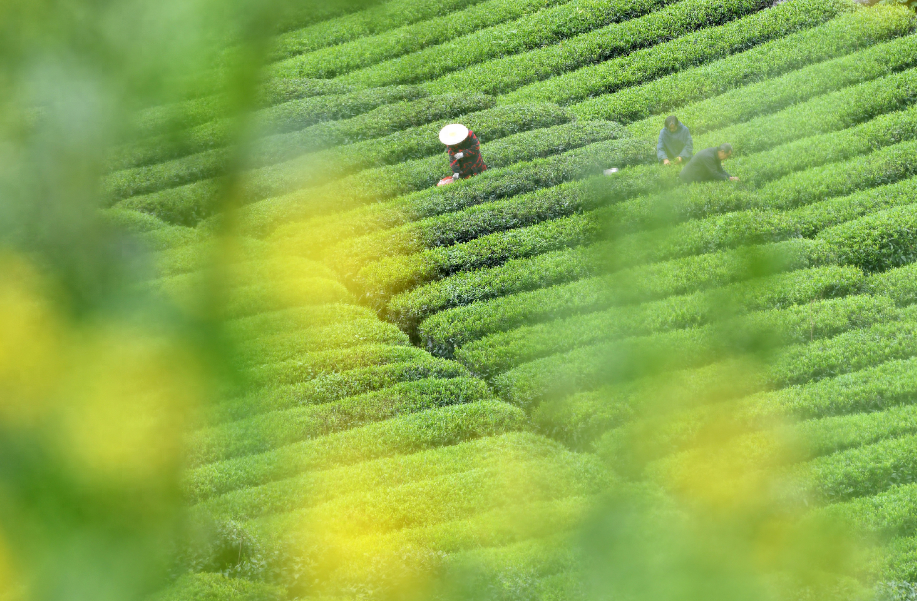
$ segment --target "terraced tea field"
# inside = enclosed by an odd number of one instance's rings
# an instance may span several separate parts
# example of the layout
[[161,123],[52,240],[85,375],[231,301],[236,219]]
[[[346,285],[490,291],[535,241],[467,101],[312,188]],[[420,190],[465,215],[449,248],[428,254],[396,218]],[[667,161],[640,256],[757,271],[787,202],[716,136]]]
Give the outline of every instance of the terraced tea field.
[[[245,382],[219,400],[205,426],[192,435],[184,488],[193,516],[214,521],[215,543],[187,559],[189,570],[161,598],[435,598],[450,579],[476,574],[474,599],[585,599],[576,541],[583,521],[604,493],[638,481],[678,498],[711,444],[701,433],[717,431],[715,450],[799,481],[809,503],[804,516],[841,515],[891,544],[863,573],[895,587],[917,582],[917,414],[912,403],[917,392],[917,20],[906,8],[862,7],[843,0],[440,0],[392,0],[365,11],[330,17],[276,37],[254,128],[259,136],[240,159],[217,95],[147,111],[141,123],[147,137],[118,150],[105,181],[108,219],[136,231],[157,253],[158,278],[148,283],[184,304],[213,256],[225,260],[223,316]],[[741,181],[681,186],[675,169],[655,163],[655,140],[668,113],[690,126],[696,150],[729,142],[737,151],[725,167]],[[434,184],[450,170],[436,132],[450,121],[466,124],[480,138],[488,172],[442,188]],[[795,440],[798,452],[782,453],[777,440]],[[241,159],[246,168],[240,179],[226,175]],[[226,227],[239,234],[229,241],[215,235]],[[184,127],[180,136],[164,135],[176,121]]]

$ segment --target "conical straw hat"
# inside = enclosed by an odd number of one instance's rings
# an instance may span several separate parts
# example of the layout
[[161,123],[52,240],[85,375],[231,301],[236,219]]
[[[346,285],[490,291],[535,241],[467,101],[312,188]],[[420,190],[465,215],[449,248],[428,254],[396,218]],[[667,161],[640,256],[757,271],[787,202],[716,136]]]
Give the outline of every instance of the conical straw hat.
[[442,143],[449,146],[457,144],[461,142],[467,138],[469,132],[468,128],[460,124],[449,124],[442,128],[439,134],[439,138]]

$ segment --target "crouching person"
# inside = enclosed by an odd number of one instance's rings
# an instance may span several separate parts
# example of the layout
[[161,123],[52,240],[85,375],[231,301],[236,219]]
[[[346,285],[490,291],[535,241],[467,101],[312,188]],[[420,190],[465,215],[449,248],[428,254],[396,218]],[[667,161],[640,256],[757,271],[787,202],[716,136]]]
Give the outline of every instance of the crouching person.
[[[452,172],[451,180],[455,181],[460,178],[465,179],[481,173],[487,169],[481,155],[479,142],[475,134],[466,127],[459,124],[451,124],[442,128],[439,134],[440,141],[446,145]],[[444,178],[439,184],[448,183],[448,178]]]
[[665,165],[673,163],[687,163],[693,156],[693,141],[689,129],[679,121],[676,116],[670,116],[665,119],[664,126],[660,133],[657,145],[657,159]]
[[680,179],[686,183],[712,181],[738,181],[738,177],[732,176],[723,169],[722,162],[731,157],[733,150],[731,144],[725,143],[717,147],[708,148],[698,152],[685,166],[679,174]]

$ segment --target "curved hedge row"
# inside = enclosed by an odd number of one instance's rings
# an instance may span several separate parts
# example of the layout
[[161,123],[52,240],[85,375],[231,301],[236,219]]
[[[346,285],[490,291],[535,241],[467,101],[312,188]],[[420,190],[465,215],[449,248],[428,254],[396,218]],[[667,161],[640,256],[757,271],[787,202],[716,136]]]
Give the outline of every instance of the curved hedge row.
[[393,345],[410,344],[407,336],[393,325],[382,321],[373,316],[369,318],[326,325],[311,325],[306,329],[293,330],[283,333],[263,335],[256,339],[249,339],[240,344],[241,349],[240,358],[246,365],[256,365],[270,363],[277,363],[297,358],[303,354],[362,345],[368,343]]
[[[591,495],[564,498],[557,500],[515,504],[505,507],[481,513],[471,518],[443,522],[352,540],[358,550],[369,543],[375,548],[389,549],[419,546],[444,555],[469,550],[512,544],[520,541],[547,537],[561,531],[573,529],[587,517],[597,498]],[[567,599],[570,593],[576,595],[575,575],[561,574],[559,579],[550,578],[536,584],[535,593],[546,592],[546,598]],[[322,545],[318,548],[307,546],[315,543],[314,538],[300,537],[293,540],[294,548],[301,550],[307,548],[312,549],[312,556],[327,545]],[[284,533],[290,533],[290,523],[280,521],[277,529],[266,530],[266,535],[275,541]],[[355,587],[363,580],[359,577],[347,584]],[[341,543],[341,538],[332,534],[332,539]],[[525,516],[525,520],[519,520],[519,516]]]
[[[603,269],[603,264],[618,259],[608,253],[614,250],[606,244],[548,253],[527,259],[512,260],[499,267],[461,273],[396,296],[390,301],[386,310],[389,317],[407,331],[413,331],[421,321],[433,314],[450,308],[582,278]],[[805,240],[798,240],[762,247],[689,258],[677,264],[654,264],[616,275],[616,279],[628,285],[614,287],[623,302],[634,302],[639,299],[646,300],[665,289],[667,295],[697,289],[704,285],[724,284],[747,273],[747,261],[754,256],[774,264],[775,268],[787,270],[811,265],[821,245]]]
[[112,208],[97,210],[96,215],[101,223],[121,231],[128,232],[134,234],[142,234],[170,227],[169,224],[154,216],[132,210]]
[[283,370],[290,362],[277,363],[272,371],[277,376],[265,387],[225,401],[218,408],[222,414],[245,417],[260,413],[288,409],[298,406],[328,403],[342,398],[379,390],[404,382],[430,378],[453,378],[470,375],[466,368],[456,362],[421,354],[409,355],[404,359],[393,353],[386,362],[366,365],[345,370],[341,368],[325,373],[302,373],[309,368],[316,355],[323,355],[322,351],[302,356],[305,369],[293,364],[293,369]]
[[[754,395],[738,401],[736,411],[726,413],[742,427],[768,425],[773,418],[783,418],[785,410],[796,413],[800,408],[790,406],[802,391],[813,391],[818,402],[831,401],[819,391],[826,390],[839,391],[834,384],[823,386],[818,382],[788,388],[792,383],[824,378],[821,382],[852,381],[829,376],[853,372],[893,358],[913,356],[913,322],[881,323],[865,330],[854,330],[830,339],[818,340],[782,350],[776,356],[777,361],[768,363],[762,374],[739,362],[737,370],[731,366],[736,360],[729,360],[697,369],[689,369],[665,374],[665,384],[656,376],[645,381],[651,388],[606,385],[608,378],[601,372],[601,359],[580,352],[581,363],[577,365],[579,386],[604,386],[595,391],[562,398],[541,395],[522,379],[512,381],[513,374],[523,376],[521,369],[512,370],[499,376],[517,385],[512,391],[528,402],[544,401],[535,412],[535,419],[542,428],[579,443],[588,442],[607,431],[598,445],[601,452],[612,457],[627,436],[641,432],[637,423],[631,433],[609,431],[648,407],[640,406],[647,399],[655,399],[659,385],[669,401],[688,411],[674,423],[658,425],[652,429],[652,448],[656,457],[689,441],[693,432],[699,431],[711,422],[725,417],[722,411],[706,406],[712,399],[719,402],[750,394]],[[909,400],[899,396],[894,383],[872,381],[849,394],[840,394],[839,398],[862,403],[866,391],[889,391],[891,405]],[[561,356],[535,361],[545,367],[557,367]],[[763,393],[759,391],[777,387],[784,390]],[[799,333],[804,337],[806,333],[804,322]],[[886,342],[880,338],[890,333],[892,337]]]
[[594,207],[596,196],[590,193],[586,181],[569,182],[496,201],[472,206],[466,209],[431,217],[379,232],[345,240],[324,252],[324,257],[342,275],[349,278],[369,262],[396,255],[409,255],[429,248],[446,247],[470,241],[496,232],[534,225],[540,222],[565,216]]
[[833,198],[801,207],[785,213],[786,217],[795,222],[798,234],[807,237],[813,237],[820,231],[839,224],[851,221],[869,214],[900,206],[914,204],[917,193],[917,178],[912,177],[895,183],[872,188],[849,195]]
[[[796,480],[801,472],[814,465],[824,464],[827,455],[852,451],[877,443],[889,438],[913,433],[913,426],[890,423],[891,414],[906,417],[908,413],[894,410],[877,414],[856,414],[808,421],[801,424],[784,425],[754,431],[734,437],[730,442],[730,454],[741,461],[756,465],[764,465],[781,470],[784,477],[789,476],[791,480]],[[704,462],[704,457],[709,458],[709,449],[688,447],[675,455],[658,460],[649,466],[649,472],[659,474],[692,470],[692,464]]]
[[[132,120],[133,129],[136,136],[141,137],[157,136],[172,131],[193,127],[217,118],[227,111],[229,104],[225,96],[212,94],[197,98],[164,104],[144,109],[138,112]],[[334,87],[346,88],[349,92],[353,87],[346,84],[330,84]],[[118,159],[113,156],[114,161]]]
[[[855,497],[875,494],[893,485],[917,482],[917,472],[906,459],[907,454],[917,450],[917,436],[911,435],[869,443],[864,439],[862,445],[788,467],[786,463],[800,458],[800,454],[791,452],[785,444],[767,438],[767,433],[756,433],[731,442],[731,460],[750,460],[750,465],[764,465],[781,470],[783,476],[798,487],[794,494],[805,493],[827,503],[842,501]],[[648,476],[662,484],[673,481],[671,476],[679,474],[683,477],[699,463],[704,470],[709,468],[703,461],[697,462],[694,452],[688,451],[649,466]]]
[[283,257],[271,254],[269,247],[266,251],[258,240],[254,245],[241,244],[234,247],[227,244],[220,249],[225,255],[220,267],[224,270],[227,285],[238,287],[252,285],[263,285],[267,282],[272,282],[277,293],[282,293],[288,285],[304,278],[318,278],[335,279],[330,268],[318,262],[297,257]]
[[601,216],[601,210],[596,212],[544,221],[532,226],[490,234],[468,242],[443,248],[437,248],[410,255],[387,257],[364,266],[354,277],[354,283],[358,286],[363,298],[376,307],[382,307],[392,296],[442,278],[454,273],[501,265],[509,260],[524,258],[594,242],[601,237],[604,220]]
[[[855,126],[864,127],[869,120],[877,121],[873,127],[881,129],[881,114],[911,107],[917,94],[917,69],[912,68],[901,73],[893,74],[838,90],[792,106],[772,115],[754,118],[749,121],[700,135],[697,144],[701,147],[716,145],[716,140],[729,140],[745,154],[773,148],[798,139],[811,138],[810,144],[819,143],[818,135],[834,132]],[[902,110],[898,115],[910,114],[911,110]],[[913,48],[917,52],[917,41]],[[890,134],[882,132],[887,138]],[[834,150],[844,150],[840,147]]]
[[[210,240],[197,243],[185,245],[179,247],[161,250],[156,256],[157,271],[160,277],[168,277],[202,270],[215,265],[218,260],[217,252],[221,250],[216,242]],[[268,247],[264,242],[250,238],[240,238],[232,244],[237,257],[258,257],[267,255]],[[334,278],[333,272],[324,265],[307,259],[305,263],[294,259],[289,262],[303,268],[314,277]],[[233,260],[225,258],[219,261],[226,267]],[[258,262],[257,258],[245,262]],[[244,269],[233,264],[234,269]]]
[[917,389],[917,359],[908,357],[875,363],[863,369],[849,371],[834,377],[752,397],[742,403],[741,415],[747,419],[760,420],[784,411],[801,418],[815,418],[852,413],[882,410],[911,402]]
[[101,222],[120,231],[133,235],[152,251],[163,251],[187,245],[203,242],[204,237],[202,232],[193,228],[171,225],[155,216],[129,209],[111,208],[102,209],[97,212]]
[[774,180],[798,170],[849,159],[872,152],[882,148],[917,138],[917,108],[905,110],[879,116],[868,122],[836,132],[794,141],[736,162],[733,170],[747,177],[756,183]]
[[381,491],[418,481],[467,471],[475,466],[495,465],[528,457],[539,458],[549,457],[563,451],[558,443],[524,431],[517,431],[472,440],[445,447],[438,447],[407,455],[398,455],[297,476],[254,487],[241,489],[208,499],[193,507],[191,511],[242,520],[252,519],[262,515],[283,513],[324,503],[339,497],[368,490]]
[[881,273],[872,274],[867,281],[866,288],[873,294],[881,294],[889,297],[899,306],[912,305],[917,302],[917,264],[911,264]]
[[[580,446],[594,450],[610,461],[631,470],[694,442],[704,426],[717,419],[728,425],[730,402],[767,388],[767,383],[755,358],[739,355],[702,367],[668,372],[621,386],[607,385],[560,399],[547,399],[534,410],[533,419],[541,430]],[[632,456],[635,449],[640,451],[639,459]]]
[[[782,212],[752,209],[692,221],[656,232],[641,232],[630,235],[622,239],[622,248],[617,257],[620,265],[633,266],[737,248],[752,244],[763,244],[798,238],[796,224]],[[822,243],[818,249],[824,253],[828,248]]]
[[[559,400],[584,390],[591,390],[617,382],[629,382],[659,375],[663,372],[696,368],[713,361],[722,355],[713,348],[714,337],[709,327],[663,333],[652,337],[635,338],[608,344],[598,344],[535,360],[499,374],[491,382],[500,397],[529,411],[542,403]],[[610,404],[608,398],[596,398],[597,405],[589,413],[595,413],[593,420],[605,413],[599,408],[603,404],[614,405],[608,409],[616,414],[621,411],[618,400]]]
[[284,310],[242,318],[225,322],[222,327],[226,334],[236,339],[251,341],[261,338],[314,327],[323,327],[335,325],[346,325],[351,322],[376,319],[375,314],[368,308],[360,305],[342,304],[332,304],[313,307],[307,307]]
[[340,76],[338,80],[345,83],[373,86],[386,85],[392,83],[421,82],[495,57],[518,53],[525,50],[559,42],[580,33],[611,23],[646,14],[674,0],[572,0],[566,3],[508,23],[477,31],[433,47]]
[[[864,301],[861,296],[824,303],[837,307],[839,314],[822,313],[819,305],[809,305],[759,313],[751,323],[747,317],[707,327],[672,332],[585,347],[525,363],[493,378],[493,385],[502,398],[517,406],[530,407],[546,399],[561,398],[567,394],[660,372],[699,366],[722,358],[723,354],[743,349],[746,343],[761,335],[779,335],[779,339],[790,342],[815,338],[815,342],[806,343],[780,350],[777,359],[766,367],[766,380],[774,386],[780,387],[859,369],[886,360],[917,354],[917,345],[913,344],[917,326],[909,323],[880,323],[894,314],[890,303]],[[881,324],[865,330],[855,330],[824,340],[817,340],[816,335],[828,336],[875,322]],[[859,310],[865,311],[861,317],[854,313]],[[879,336],[889,334],[883,341]]]
[[[218,507],[218,514],[256,517],[265,513],[279,513],[326,503],[345,496],[364,491],[383,493],[401,486],[467,472],[477,468],[491,469],[498,466],[518,464],[527,460],[571,462],[570,453],[555,442],[524,432],[512,432],[463,442],[451,446],[435,448],[408,455],[399,455],[315,473],[229,493],[201,503],[201,508]],[[245,493],[262,498],[269,511],[264,511],[247,499]],[[302,489],[309,477],[314,479],[309,494],[298,495],[294,492]]]
[[260,601],[281,601],[287,595],[282,587],[243,578],[233,578],[221,573],[199,572],[188,572],[169,582],[167,586],[149,597],[150,601],[186,601],[190,599],[256,599]]
[[881,323],[871,328],[846,333],[827,341],[818,341],[810,344],[784,349],[769,368],[771,381],[781,387],[804,383],[853,371],[896,359],[908,358],[917,354],[917,324],[911,321],[899,321],[888,323]]
[[[442,153],[444,148],[436,136],[443,123],[436,122],[444,115],[449,115],[466,124],[483,140],[493,140],[512,134],[565,123],[570,120],[568,113],[555,105],[530,105],[489,108],[493,103],[491,98],[481,95],[469,95],[469,97],[425,98],[423,107],[431,105],[431,100],[441,100],[439,107],[422,116],[416,112],[413,117],[423,124],[397,131],[380,138],[366,140],[339,147],[312,152],[302,142],[311,128],[297,133],[270,137],[251,153],[250,164],[253,170],[246,173],[246,196],[256,198],[323,183],[359,170],[396,163]],[[108,175],[103,182],[109,196],[123,198],[169,188],[222,174],[232,156],[230,149],[218,149],[160,164],[121,171]],[[286,144],[278,144],[278,138],[289,138]],[[461,114],[462,109],[472,110],[471,114]],[[410,103],[415,111],[420,108],[416,103]],[[288,145],[289,155],[282,148]]]
[[[836,416],[840,417],[849,416],[852,420],[910,404],[917,392],[917,359],[909,358],[889,361],[878,365],[805,384],[768,392],[751,391],[752,395],[736,402],[735,411],[725,411],[740,429],[770,428],[775,423],[784,423],[787,416],[807,420],[822,420]],[[687,412],[676,421],[652,428],[652,447],[657,457],[675,451],[691,443],[691,433],[703,430],[713,420],[722,419],[723,411],[708,411],[706,406]],[[597,445],[603,456],[613,457],[615,450],[627,436],[647,436],[647,429],[637,421],[618,431],[605,434]],[[806,427],[804,422],[797,427]]]
[[805,475],[800,474],[800,480],[805,482],[805,488],[824,502],[835,502],[878,493],[894,485],[917,483],[917,469],[912,459],[917,449],[917,436],[910,435],[876,443],[860,448],[851,449],[815,460],[802,467]]
[[[271,311],[296,307],[344,302],[352,302],[353,298],[350,292],[335,280],[317,277],[303,277],[296,279],[287,280],[278,284],[270,282],[259,282],[233,288],[226,296],[219,307],[222,318],[231,319]],[[198,274],[184,274],[151,281],[148,286],[153,290],[160,292],[177,304],[186,308],[192,313],[203,309],[196,304],[200,301],[200,278]],[[214,307],[207,308],[213,315]]]
[[262,108],[310,97],[335,95],[344,94],[356,91],[359,87],[329,80],[302,78],[283,78],[281,79],[271,79],[263,82],[257,92],[257,106]]
[[460,377],[451,379],[424,379],[402,383],[377,391],[323,404],[272,412],[196,432],[189,441],[190,451],[189,460],[194,466],[241,456],[265,452],[278,447],[383,420],[432,408],[491,399],[492,395],[484,382],[475,378]]
[[823,230],[817,237],[826,242],[834,258],[841,263],[856,265],[868,271],[881,271],[910,264],[917,260],[917,213],[912,205],[884,210],[864,217]]
[[[773,79],[734,89],[717,96],[677,108],[680,120],[688,124],[696,135],[719,129],[759,117],[764,113],[785,109],[809,100],[819,107],[818,96],[834,92],[844,93],[845,88],[875,80],[917,66],[913,53],[917,45],[912,36],[906,36],[864,49],[849,55],[808,66]],[[629,128],[638,138],[656,139],[662,119],[659,115],[631,124]]]
[[192,501],[198,501],[233,490],[294,476],[302,472],[345,465],[398,454],[410,453],[519,429],[524,426],[525,416],[519,409],[498,401],[481,401],[420,412],[397,417],[378,423],[294,444],[264,453],[211,464],[186,472],[183,485],[187,497]]
[[914,587],[911,583],[917,580],[917,572],[914,565],[914,560],[917,555],[917,536],[904,536],[893,538],[886,543],[884,560],[880,565],[880,572],[884,583],[882,588],[890,594],[903,596],[911,593]]
[[[288,361],[246,369],[244,375],[252,387],[261,388],[300,384],[323,375],[338,374],[344,371],[396,363],[424,362],[430,356],[421,349],[411,346],[394,346],[369,343],[355,347],[312,353],[303,356],[294,361]],[[240,404],[239,398],[228,401],[227,405]]]
[[[485,126],[477,124],[483,139],[482,154],[490,169],[499,169],[523,161],[553,155],[601,141],[626,137],[626,132],[618,123],[579,121],[567,123],[568,115],[555,105],[549,113],[542,105],[515,106],[509,113],[504,113],[500,107],[485,112],[493,115],[492,121]],[[341,195],[358,202],[364,199],[388,199],[434,185],[443,174],[449,174],[447,157],[431,128],[431,136],[422,138],[430,145],[430,150],[441,150],[436,156],[418,161],[386,167],[355,175],[323,188],[321,192],[336,199],[334,209],[341,210]],[[515,120],[509,118],[514,113]]]
[[765,0],[683,0],[641,17],[589,31],[556,44],[509,56],[504,56],[444,75],[423,85],[431,92],[439,90],[475,90],[495,94],[505,93],[535,81],[541,81],[582,66],[596,63],[712,25],[727,22],[771,5]]
[[[628,309],[618,309],[634,315],[627,332],[634,335],[643,333],[641,324],[647,323],[662,328],[688,327],[708,320],[711,308],[719,298],[726,297],[743,310],[774,308],[806,302],[821,298],[847,295],[859,290],[863,283],[863,273],[852,267],[825,266],[782,273],[706,290],[704,278],[695,286],[701,290],[694,293],[690,287],[679,284],[660,287],[653,296],[663,296],[670,292],[677,295]],[[596,278],[509,296],[467,306],[449,309],[422,321],[417,333],[430,351],[437,355],[452,356],[455,349],[478,339],[504,332],[508,342],[517,338],[511,330],[563,317],[570,314],[602,309],[615,302],[611,283]],[[684,268],[698,270],[697,260],[673,262],[673,269]]]
[[[305,518],[312,523],[321,524],[321,536],[335,540],[337,545],[362,547],[368,537],[399,537],[418,529],[430,528],[467,520],[476,520],[482,514],[517,508],[529,503],[546,502],[600,493],[601,484],[607,485],[607,479],[602,477],[602,469],[594,459],[582,456],[570,458],[562,456],[545,458],[524,458],[504,466],[487,465],[480,469],[453,473],[430,480],[412,482],[389,490],[369,491],[356,497],[341,497],[303,511],[285,515],[271,516],[256,526],[257,531],[271,537],[295,529]],[[313,542],[317,548],[326,548],[327,542]],[[359,582],[364,579],[357,575],[352,581]]]
[[571,0],[489,0],[456,12],[445,18],[439,17],[370,36],[361,36],[345,43],[288,59],[270,66],[269,72],[272,77],[310,77],[329,78],[390,59],[420,51],[427,47],[442,44],[476,31],[518,19],[547,8],[567,4]]
[[[914,204],[913,195],[916,183],[915,177],[894,181],[910,175],[907,171],[902,173],[899,169],[907,169],[906,165],[885,163],[880,155],[875,166],[869,165],[871,157],[865,157],[850,164],[875,183],[885,180],[895,182],[871,188],[845,196],[834,197],[801,206],[793,210],[769,215],[768,219],[784,229],[793,231],[794,235],[815,236],[819,231],[887,209]],[[839,163],[829,171],[832,180],[842,183],[840,173],[844,171],[845,164]],[[834,188],[835,183],[831,182],[823,188],[822,193],[829,196],[845,192]],[[762,191],[764,205],[771,202],[766,186]],[[914,135],[908,128],[901,127],[900,133],[905,136]],[[758,202],[762,199],[748,194],[745,199]],[[877,146],[886,141],[895,142],[876,137]],[[778,194],[782,191],[777,181],[774,188]],[[895,129],[890,129],[890,135],[896,135]],[[892,157],[901,154],[894,150]],[[744,208],[735,204],[733,208]]]
[[[221,284],[226,288],[223,295],[232,302],[232,295],[247,296],[245,289],[251,287],[262,287],[267,295],[281,295],[290,290],[296,294],[297,283],[304,279],[334,281],[334,275],[327,266],[311,260],[294,257],[279,259],[263,259],[267,254],[261,242],[256,240],[233,247],[227,246],[220,247],[211,239],[188,248],[182,247],[159,253],[159,261],[185,273],[160,278],[152,283],[162,289],[191,292],[202,282],[203,275],[193,271],[213,266],[207,262],[215,252],[222,251],[231,256],[215,259],[222,270]],[[336,290],[338,283],[333,282],[327,286]]]
[[[483,0],[464,1],[460,0],[391,0],[351,14],[327,20],[302,28],[286,32],[274,37],[270,54],[273,60],[278,60],[330,46],[338,45],[431,19],[438,21],[447,14],[453,18],[465,15],[470,7],[480,4]],[[485,7],[492,2],[484,2]]]
[[[887,540],[894,535],[904,536],[913,535],[917,526],[913,518],[917,513],[917,484],[900,484],[873,496],[866,496],[832,505],[813,512],[816,518],[823,516],[840,517],[848,523],[855,524],[857,528]],[[893,415],[900,414],[900,424],[913,423],[909,410],[909,406],[898,409],[879,413],[879,415]]]
[[[429,95],[423,90],[415,86],[392,86],[365,90],[359,89],[345,94],[306,98],[283,103],[262,109],[254,115],[257,123],[267,132],[281,133],[298,130],[320,122],[352,117],[392,102],[417,99]],[[192,138],[213,143],[214,136],[212,132],[222,132],[219,121],[209,125],[205,125],[194,129]]]
[[596,260],[606,253],[603,249],[588,247],[549,252],[532,258],[511,260],[501,266],[468,272],[462,272],[393,297],[386,308],[387,317],[406,331],[411,332],[425,318],[437,312],[453,307],[579,279],[594,274],[597,269]]
[[[278,229],[274,238],[282,243],[295,245],[296,253],[305,256],[315,255],[315,249],[328,248],[344,240],[376,231],[408,224],[414,221],[463,210],[469,207],[516,196],[600,173],[601,169],[609,165],[626,165],[645,161],[652,156],[652,147],[647,143],[627,138],[590,144],[555,156],[518,163],[502,169],[489,170],[478,176],[445,187],[422,190],[387,203],[367,206],[331,216],[313,218],[305,223],[294,223]],[[278,216],[271,215],[251,220],[250,229],[262,233],[281,220]],[[309,232],[309,238],[296,241],[303,231]],[[294,213],[289,219],[303,218]]]
[[297,5],[288,5],[282,10],[275,14],[270,28],[278,34],[298,29],[323,21],[356,13],[367,8],[367,4],[358,0],[350,0],[342,2],[329,4],[315,4],[305,3]]
[[447,578],[454,578],[475,566],[482,571],[475,585],[497,591],[504,595],[511,595],[520,588],[519,582],[526,581],[524,590],[535,599],[574,599],[581,590],[581,578],[582,570],[578,563],[579,557],[574,549],[574,534],[567,524],[557,524],[556,533],[497,547],[462,550],[449,556],[444,569]]
[[417,327],[417,334],[428,350],[435,355],[451,357],[457,347],[490,333],[507,330],[534,322],[547,320],[573,313],[600,309],[606,307],[611,303],[609,282],[599,277],[591,277],[570,283],[516,293],[446,309],[424,319]]
[[139,237],[146,246],[153,250],[166,250],[203,242],[205,238],[204,232],[187,226],[169,225],[167,227],[140,234]]
[[917,406],[908,405],[880,411],[828,417],[806,421],[786,427],[790,434],[803,445],[807,454],[811,456],[822,456],[891,438],[913,433],[917,427]]
[[[600,94],[605,94],[702,63],[712,61],[748,48],[825,22],[854,7],[842,0],[819,1],[815,0],[791,0],[727,24],[704,29],[664,43],[595,65],[589,66],[520,88],[501,97],[501,102],[513,103],[524,101],[540,100],[568,104]],[[356,78],[348,83],[359,82]]]
[[855,159],[814,168],[786,176],[762,188],[760,194],[766,206],[778,209],[789,209],[831,196],[837,196],[911,177],[917,174],[917,165],[911,159],[917,151],[917,140],[903,142],[880,149],[870,154]]
[[248,316],[270,311],[313,305],[346,302],[352,302],[353,296],[337,280],[307,277],[286,281],[278,285],[269,282],[250,285],[236,288],[228,295],[223,304],[223,317],[230,319]]
[[731,90],[777,77],[794,70],[850,53],[880,42],[908,33],[913,30],[915,21],[913,14],[908,11],[886,7],[876,7],[872,10],[846,13],[824,24],[759,45],[740,53],[711,63],[677,72],[643,84],[619,90],[613,94],[598,96],[569,106],[571,111],[582,118],[611,120],[628,123],[681,109],[686,105],[723,94]]
[[[711,322],[716,323],[715,313],[723,308],[701,303],[710,301],[709,293],[706,299],[692,299],[695,303],[687,304],[684,298],[672,299],[667,303],[651,303],[650,307],[638,307],[639,311],[616,309],[600,313],[584,315],[485,337],[464,346],[456,352],[456,358],[475,373],[490,377],[536,359],[617,338],[628,336],[645,336],[675,329],[701,326]],[[811,326],[809,333],[813,338],[829,336],[895,315],[888,299],[865,296],[853,296],[841,299],[811,303],[803,306],[752,314],[734,323],[738,331],[749,327],[750,322],[763,331],[773,330],[773,336],[779,336],[782,343],[791,342],[801,332],[805,335],[805,324]],[[800,320],[807,320],[800,329]]]
[[[913,419],[916,408],[910,404],[880,410],[814,418],[804,421],[787,423],[779,419],[773,424],[763,420],[759,423],[744,425],[754,432],[751,437],[763,436],[784,441],[791,440],[803,457],[817,457],[880,441],[886,438],[913,433],[917,423]],[[653,458],[659,458],[690,448],[696,441],[690,437],[708,423],[711,416],[729,417],[729,410],[708,412],[704,406],[702,411],[689,412],[684,419],[669,421],[663,427],[653,428],[649,422],[633,422],[608,435],[603,435],[597,445],[604,456],[626,448],[627,437],[650,435]]]

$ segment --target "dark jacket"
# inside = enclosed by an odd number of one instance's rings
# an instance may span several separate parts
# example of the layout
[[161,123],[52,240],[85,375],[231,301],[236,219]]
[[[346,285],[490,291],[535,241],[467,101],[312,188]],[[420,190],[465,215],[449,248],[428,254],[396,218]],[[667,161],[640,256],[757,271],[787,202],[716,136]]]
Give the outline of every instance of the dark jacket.
[[[467,178],[479,174],[488,169],[482,159],[478,139],[472,131],[471,130],[465,140],[453,146],[447,146],[447,151],[449,156],[451,169],[454,174],[458,173],[461,178]],[[456,159],[455,155],[462,152],[463,156],[461,159]]]
[[712,147],[698,152],[685,166],[680,173],[679,176],[685,183],[721,180],[727,180],[731,177],[723,168],[720,160],[718,156],[718,147]]
[[666,159],[673,160],[679,156],[686,161],[692,158],[693,152],[693,141],[689,129],[681,123],[675,132],[670,132],[667,128],[663,128],[660,133],[657,145],[657,156],[660,162]]

